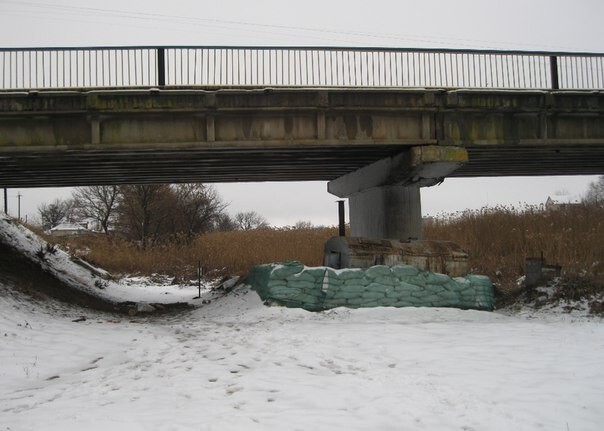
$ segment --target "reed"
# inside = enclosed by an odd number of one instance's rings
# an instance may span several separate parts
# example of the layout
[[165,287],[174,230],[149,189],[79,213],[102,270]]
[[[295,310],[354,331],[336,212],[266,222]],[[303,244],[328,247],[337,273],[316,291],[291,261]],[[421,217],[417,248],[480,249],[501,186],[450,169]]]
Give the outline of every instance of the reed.
[[337,228],[312,228],[299,230],[291,229],[271,229],[207,233],[199,236],[189,243],[174,243],[142,249],[131,243],[102,235],[63,239],[51,239],[76,254],[116,275],[127,274],[147,274],[162,273],[185,279],[195,277],[198,263],[201,262],[204,272],[211,272],[215,274],[244,274],[254,265],[265,263],[297,260],[309,266],[320,266],[323,262],[323,247],[328,238],[337,235]]
[[503,290],[509,290],[515,287],[517,279],[525,273],[525,258],[543,256],[547,263],[561,265],[566,276],[579,276],[600,279],[604,276],[604,208],[584,205],[573,205],[554,210],[546,210],[540,206],[510,207],[496,207],[447,215],[425,222],[423,230],[425,239],[437,239],[454,241],[467,251],[470,257],[470,264],[473,272],[484,274],[498,281]]
[[[502,206],[439,216],[424,223],[424,239],[453,240],[469,253],[471,272],[490,276],[504,290],[512,290],[517,284],[518,278],[524,274],[526,258],[543,256],[548,263],[561,264],[566,277],[587,277],[604,280],[604,207],[574,205],[561,209],[548,211],[541,207],[508,207]],[[337,227],[300,229],[270,229],[246,231],[216,232],[201,235],[188,242],[179,242],[143,249],[125,241],[101,235],[60,240],[53,239],[77,254],[117,275],[163,273],[187,279],[195,277],[197,265],[200,261],[205,272],[218,275],[244,274],[254,265],[264,263],[297,260],[309,266],[320,266],[323,261],[323,247],[328,238],[337,235]]]

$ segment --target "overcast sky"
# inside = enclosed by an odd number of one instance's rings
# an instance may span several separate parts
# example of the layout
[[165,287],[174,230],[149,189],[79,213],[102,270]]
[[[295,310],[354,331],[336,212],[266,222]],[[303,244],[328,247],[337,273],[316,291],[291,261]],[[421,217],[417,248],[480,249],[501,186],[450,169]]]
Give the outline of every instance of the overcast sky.
[[[324,45],[471,48],[604,52],[604,0],[516,0],[496,1],[490,0],[354,1],[218,0],[212,1],[194,0],[146,1],[84,0],[0,0],[0,44],[5,47],[129,45]],[[542,203],[550,196],[562,201],[577,200],[595,177],[540,177],[536,178],[448,179],[440,186],[422,190],[423,213],[432,215],[497,204]],[[337,219],[336,197],[327,193],[325,182],[289,184],[262,183],[248,184],[220,184],[216,186],[222,198],[230,204],[229,211],[256,210],[275,225],[292,224],[302,219],[317,224],[335,224]],[[16,216],[18,194],[22,195],[22,216],[34,216],[39,203],[70,195],[70,190],[44,189],[9,190],[9,211]]]

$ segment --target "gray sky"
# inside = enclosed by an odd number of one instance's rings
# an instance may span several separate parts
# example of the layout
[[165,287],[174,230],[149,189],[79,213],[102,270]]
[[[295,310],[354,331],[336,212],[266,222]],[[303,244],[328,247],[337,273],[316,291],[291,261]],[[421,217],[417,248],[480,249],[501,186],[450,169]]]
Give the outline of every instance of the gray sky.
[[[508,0],[504,2],[469,0],[397,0],[347,1],[221,0],[120,1],[112,0],[0,0],[0,44],[5,47],[54,46],[144,45],[325,45],[512,49],[604,52],[604,2],[600,0]],[[561,201],[577,200],[595,177],[537,177],[539,178],[448,179],[441,186],[422,189],[423,213],[431,215],[496,204],[543,203],[549,195]],[[336,224],[337,218],[336,197],[327,193],[325,182],[292,183],[217,184],[217,189],[224,200],[230,203],[229,211],[255,210],[265,216],[274,225],[292,224],[302,219],[319,224]],[[16,215],[18,193],[22,194],[22,215],[34,216],[39,203],[70,195],[70,190],[44,189],[9,190],[9,210]]]

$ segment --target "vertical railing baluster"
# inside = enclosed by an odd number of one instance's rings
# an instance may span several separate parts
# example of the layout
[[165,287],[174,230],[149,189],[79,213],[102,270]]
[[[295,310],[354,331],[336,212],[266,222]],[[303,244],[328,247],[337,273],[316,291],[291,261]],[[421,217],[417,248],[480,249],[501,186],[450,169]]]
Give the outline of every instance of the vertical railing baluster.
[[558,58],[555,56],[550,56],[550,68],[551,84],[551,88],[556,90],[560,88],[559,85],[558,63]]

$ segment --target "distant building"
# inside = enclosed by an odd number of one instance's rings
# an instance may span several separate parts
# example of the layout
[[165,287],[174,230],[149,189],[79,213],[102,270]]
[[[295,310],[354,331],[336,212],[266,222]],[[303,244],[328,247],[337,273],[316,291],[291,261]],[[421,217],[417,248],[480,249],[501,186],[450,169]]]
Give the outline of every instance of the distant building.
[[548,210],[554,211],[555,210],[564,210],[581,205],[582,204],[578,202],[570,203],[572,202],[565,203],[561,203],[552,199],[549,195],[545,203],[545,209]]
[[71,223],[62,223],[50,229],[50,234],[54,236],[72,236],[83,235],[93,233],[88,229],[82,225]]

